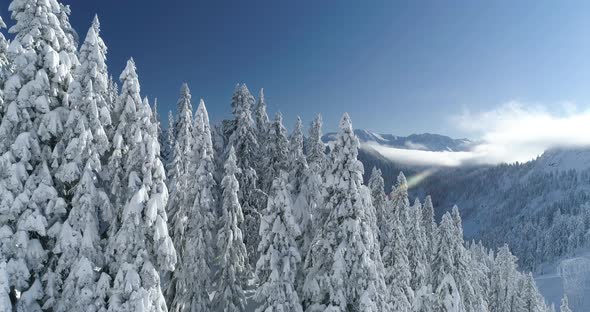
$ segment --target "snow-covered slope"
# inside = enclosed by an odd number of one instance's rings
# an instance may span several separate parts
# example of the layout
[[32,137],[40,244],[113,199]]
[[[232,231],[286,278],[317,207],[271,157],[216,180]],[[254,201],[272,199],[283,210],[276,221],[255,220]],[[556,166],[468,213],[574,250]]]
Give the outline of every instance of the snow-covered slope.
[[564,258],[547,264],[544,273],[540,274],[535,277],[536,283],[541,293],[547,302],[552,303],[559,307],[559,303],[564,294],[568,297],[570,308],[574,311],[590,311],[590,298],[588,295],[590,292],[590,252],[586,250],[574,256]]
[[579,148],[577,149],[554,149],[546,151],[545,153],[534,162],[536,170],[550,171],[559,170],[559,171],[576,170],[581,171],[590,168],[590,148]]

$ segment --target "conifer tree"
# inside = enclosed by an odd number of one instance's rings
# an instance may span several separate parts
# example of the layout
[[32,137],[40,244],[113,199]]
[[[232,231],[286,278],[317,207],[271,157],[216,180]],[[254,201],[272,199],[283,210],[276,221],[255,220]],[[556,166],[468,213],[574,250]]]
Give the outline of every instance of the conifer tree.
[[[62,183],[72,185],[73,195],[69,215],[58,236],[55,251],[60,254],[57,267],[57,276],[62,276],[66,279],[58,281],[61,293],[57,301],[55,311],[75,311],[90,305],[98,311],[106,308],[104,300],[105,293],[100,292],[99,278],[108,285],[109,275],[99,276],[95,273],[94,268],[103,266],[104,262],[100,236],[101,222],[105,223],[112,218],[112,210],[107,193],[99,186],[101,177],[97,173],[102,171],[101,159],[109,147],[108,138],[103,126],[109,126],[111,119],[106,97],[107,97],[108,78],[105,60],[106,47],[99,35],[100,25],[96,16],[80,50],[80,64],[77,68],[73,82],[70,86],[70,112],[62,140],[65,150],[64,156],[67,160],[58,168],[56,176]],[[85,294],[81,298],[77,294]]]
[[332,149],[326,172],[326,183],[325,202],[330,213],[324,226],[315,237],[306,265],[307,275],[304,288],[304,310],[312,311],[388,311],[389,307],[385,293],[385,285],[382,273],[382,265],[376,236],[370,223],[371,203],[369,190],[362,185],[363,166],[357,158],[359,143],[354,133],[348,113],[344,115],[340,123],[340,131]]
[[240,170],[237,165],[236,155],[233,147],[231,147],[228,153],[228,158],[225,165],[225,176],[222,181],[222,218],[223,224],[217,235],[218,249],[218,266],[220,268],[216,274],[216,280],[217,290],[213,299],[213,306],[219,310],[225,312],[244,311],[245,307],[245,297],[243,288],[248,264],[248,255],[243,240],[241,228],[244,218],[238,198],[239,183],[236,177]]
[[410,270],[410,264],[408,258],[408,252],[407,248],[408,244],[406,236],[398,215],[394,214],[389,221],[389,228],[386,233],[384,240],[388,242],[385,246],[383,252],[383,262],[385,270],[385,283],[389,292],[389,298],[391,301],[393,311],[409,311],[414,298],[413,291],[411,287],[412,272]]
[[287,136],[287,131],[283,124],[282,113],[277,112],[274,120],[271,125],[268,137],[267,146],[267,162],[265,170],[265,176],[262,187],[262,190],[268,193],[274,180],[278,175],[281,170],[288,171],[289,165],[289,142]]
[[322,126],[323,124],[321,115],[318,114],[313,121],[310,128],[308,141],[306,147],[306,152],[308,165],[315,168],[318,173],[323,170],[326,158],[325,149],[325,145],[322,140]]
[[211,224],[215,223],[214,214],[216,204],[215,193],[215,181],[213,177],[214,169],[213,151],[208,116],[204,102],[201,100],[195,115],[195,140],[193,146],[196,150],[199,146],[201,150],[195,157],[199,162],[191,187],[194,198],[192,208],[187,210],[187,221],[182,248],[179,249],[179,257],[183,260],[178,268],[173,274],[172,282],[169,288],[171,295],[171,311],[211,311],[208,292],[211,284],[210,273],[213,258],[211,256],[214,250],[212,243],[212,228]]
[[[258,101],[254,110],[254,120],[256,128],[257,140],[260,152],[260,156],[257,162],[257,167],[255,168],[257,172],[261,173],[265,171],[266,160],[268,156],[267,145],[269,133],[271,125],[267,111],[267,107],[263,89],[261,89],[259,93]],[[258,184],[261,185],[263,182],[264,175],[260,174],[258,175],[259,180]]]
[[[425,199],[422,211],[422,222],[425,233],[427,245],[427,256],[431,264],[437,249],[436,242],[437,244],[436,234],[437,228],[436,223],[434,219],[434,210],[431,197],[428,195]],[[427,281],[432,282],[432,277],[430,274]]]
[[455,228],[451,217],[447,212],[443,217],[439,228],[437,250],[433,264],[433,279],[436,289],[437,307],[437,311],[465,311],[465,307],[462,301],[454,274],[455,272],[455,263],[454,256],[456,241]]
[[[2,32],[0,32],[0,124],[3,118],[5,110],[5,104],[3,91],[5,82],[11,72],[11,66],[9,62],[7,52],[9,45],[9,41],[7,40]],[[6,25],[0,15],[0,29],[5,29]]]
[[386,195],[384,191],[384,182],[381,170],[374,167],[371,174],[368,185],[371,191],[372,202],[376,212],[376,219],[377,225],[379,229],[379,240],[382,245],[386,241],[385,232],[385,225],[387,218],[386,211],[387,207],[387,200]]
[[410,284],[413,290],[416,291],[429,283],[428,279],[430,268],[430,260],[428,256],[428,249],[425,232],[422,222],[422,206],[417,198],[414,204],[411,208],[410,206],[409,217],[411,230],[409,230],[407,234],[408,244],[408,257],[410,269],[412,275]]
[[193,199],[188,196],[189,190],[189,179],[193,177],[195,172],[189,172],[193,164],[193,117],[190,91],[186,83],[182,85],[177,106],[178,116],[174,126],[174,145],[171,165],[168,177],[168,184],[170,188],[170,197],[167,210],[170,217],[170,226],[172,230],[172,235],[175,246],[179,248],[184,238],[183,235],[186,225],[186,211]]
[[518,282],[518,275],[516,262],[517,258],[510,253],[508,246],[505,245],[498,250],[494,263],[493,269],[491,273],[491,286],[490,311],[494,312],[507,311],[511,311],[514,302],[518,300],[518,291],[519,287]]
[[123,175],[121,180],[126,182],[122,189],[124,207],[117,214],[118,226],[112,230],[108,245],[109,267],[111,274],[115,276],[109,302],[109,311],[128,311],[133,307],[153,311],[166,311],[166,304],[160,286],[160,272],[173,271],[177,261],[175,249],[168,234],[166,208],[168,191],[164,183],[165,171],[159,157],[159,145],[157,139],[157,127],[151,123],[151,108],[147,101],[141,101],[139,97],[140,89],[134,62],[130,60],[121,76],[123,92],[119,100],[126,104],[117,127],[115,140],[120,149],[125,152],[119,161]]
[[256,276],[260,284],[256,292],[255,299],[261,304],[255,311],[284,311],[303,312],[295,284],[295,280],[301,259],[295,239],[301,234],[291,210],[291,199],[287,184],[287,174],[283,170],[273,182],[271,193],[267,206],[263,213],[260,230],[261,241],[259,247],[260,256],[256,268]]
[[289,182],[292,194],[295,198],[301,191],[304,176],[308,166],[303,149],[304,142],[303,127],[301,118],[298,116],[291,136],[289,142],[290,143],[288,155],[289,167],[290,170],[289,175]]
[[564,296],[561,300],[560,308],[560,312],[572,312],[572,311],[569,307],[568,297],[566,296]]
[[524,304],[521,311],[537,311],[544,312],[548,310],[541,295],[540,295],[536,286],[534,282],[534,279],[531,273],[528,273],[523,279],[523,286],[521,290]]
[[54,179],[55,170],[61,163],[61,159],[54,158],[60,150],[58,143],[63,135],[65,119],[68,115],[67,92],[77,60],[75,44],[66,33],[68,14],[57,1],[14,0],[10,3],[9,10],[15,23],[8,31],[15,35],[7,51],[7,58],[12,70],[2,72],[6,75],[3,87],[3,114],[0,126],[0,201],[0,228],[12,243],[4,246],[0,252],[7,258],[6,268],[11,296],[15,301],[15,308],[21,311],[40,311],[42,306],[51,310],[55,302],[56,290],[55,261],[57,257],[53,252],[56,237],[67,212],[66,189]]
[[[258,177],[255,169],[257,161],[259,157],[259,146],[256,135],[256,127],[252,115],[252,111],[255,101],[245,84],[238,84],[232,97],[232,110],[234,117],[233,129],[228,140],[228,147],[234,147],[237,167],[241,170],[235,173],[240,186],[238,194],[240,203],[242,207],[244,215],[244,242],[247,248],[250,261],[257,261],[258,256],[256,252],[259,240],[258,230],[260,221],[260,209],[266,204],[266,196],[260,190],[257,184]],[[249,263],[250,267],[255,264]]]
[[300,194],[295,200],[295,209],[296,215],[299,220],[299,225],[302,232],[302,243],[300,247],[305,258],[311,242],[316,235],[316,231],[323,226],[329,212],[323,205],[323,167],[325,163],[324,143],[321,141],[322,131],[321,129],[322,125],[321,117],[319,114],[314,120],[311,127],[307,147],[308,154],[305,161],[309,160],[302,187]]
[[170,166],[172,159],[174,143],[174,116],[171,110],[168,113],[168,125],[165,132],[161,135],[166,137],[161,140],[163,143],[163,148],[162,155],[167,171],[170,171]]
[[6,269],[6,259],[0,259],[0,311],[13,311],[12,303],[10,296],[10,286],[8,276]]
[[408,223],[409,225],[409,209],[410,205],[408,193],[408,187],[406,178],[402,171],[400,172],[397,178],[397,182],[391,194],[391,204],[390,213],[396,214],[400,220],[402,226],[407,227],[403,231],[409,230]]

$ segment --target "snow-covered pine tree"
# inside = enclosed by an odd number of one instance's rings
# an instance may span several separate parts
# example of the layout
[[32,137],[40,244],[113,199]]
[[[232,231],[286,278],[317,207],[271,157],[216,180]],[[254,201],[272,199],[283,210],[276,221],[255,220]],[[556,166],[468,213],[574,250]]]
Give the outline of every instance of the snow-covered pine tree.
[[174,145],[171,165],[168,176],[168,185],[170,189],[170,198],[168,202],[167,212],[170,217],[169,224],[172,231],[172,237],[176,248],[180,249],[184,240],[184,232],[186,227],[187,217],[187,211],[194,199],[189,196],[189,180],[194,177],[194,173],[190,169],[194,166],[193,153],[193,144],[194,140],[193,135],[194,128],[192,106],[190,90],[186,83],[182,85],[177,106],[178,115],[174,127]]
[[453,247],[453,255],[454,267],[453,276],[457,286],[466,311],[487,311],[487,304],[483,294],[475,293],[474,283],[478,283],[478,272],[474,271],[476,267],[474,264],[470,254],[466,249],[464,244],[462,222],[458,207],[455,205],[452,209],[451,216],[453,223],[453,232],[455,236]]
[[260,220],[260,209],[266,205],[266,195],[262,193],[257,185],[258,176],[255,169],[259,158],[259,145],[257,141],[256,126],[252,117],[252,109],[255,103],[255,99],[250,93],[245,84],[238,84],[232,97],[232,112],[234,116],[233,126],[228,141],[226,152],[226,156],[230,147],[234,148],[236,156],[236,164],[240,170],[235,174],[240,187],[238,194],[240,203],[242,207],[244,215],[244,223],[243,227],[244,239],[251,263],[249,263],[250,267],[254,265],[258,255],[256,251],[259,241],[259,237],[258,232]]
[[393,214],[388,221],[386,230],[384,233],[385,237],[383,239],[388,243],[384,244],[383,257],[383,263],[385,270],[385,283],[389,292],[389,299],[392,305],[393,311],[410,311],[414,298],[414,294],[411,285],[412,273],[410,270],[410,264],[408,258],[408,251],[407,249],[408,243],[404,228],[397,214]]
[[443,215],[438,232],[438,237],[437,252],[432,265],[433,269],[433,276],[434,286],[436,290],[437,306],[437,311],[459,312],[466,311],[455,278],[454,274],[456,270],[455,265],[455,252],[457,241],[456,231],[450,214],[447,213]]
[[[8,58],[7,53],[9,42],[5,37],[3,32],[0,32],[0,124],[3,118],[5,110],[5,104],[3,92],[4,86],[5,81],[11,73],[11,68]],[[6,29],[6,25],[3,20],[0,15],[0,30]]]
[[308,166],[303,148],[304,142],[303,127],[301,119],[298,115],[296,121],[293,131],[289,140],[290,145],[288,157],[289,165],[289,182],[293,198],[296,198],[301,191],[304,176]]
[[[123,207],[132,195],[126,192],[128,178],[130,172],[126,171],[125,166],[125,161],[130,150],[136,143],[136,136],[138,131],[139,107],[142,102],[140,96],[139,83],[134,60],[130,59],[120,76],[121,84],[121,92],[116,101],[113,121],[117,122],[111,145],[107,167],[107,178],[110,184],[110,191],[111,201],[114,207]],[[118,229],[121,222],[121,212],[119,211],[114,217],[111,223],[109,236],[113,236]]]
[[73,196],[69,210],[69,214],[60,232],[54,250],[59,256],[56,272],[58,293],[54,311],[99,311],[106,308],[105,294],[98,291],[99,276],[107,284],[110,279],[107,274],[101,277],[95,272],[94,268],[103,266],[104,262],[100,235],[101,222],[108,222],[112,217],[112,208],[107,194],[100,186],[101,159],[109,147],[108,138],[103,126],[109,126],[111,121],[106,99],[108,82],[105,60],[106,48],[99,35],[100,25],[96,16],[80,50],[80,64],[77,68],[70,90],[69,102],[70,110],[69,116],[65,125],[66,130],[61,140],[66,152],[61,156],[66,159],[57,170],[56,178],[65,185],[71,185]]
[[422,224],[422,206],[418,199],[416,199],[414,205],[410,209],[409,213],[410,229],[406,235],[408,243],[407,247],[410,270],[412,275],[410,284],[413,290],[416,291],[429,283],[428,279],[430,268],[430,260],[428,256],[428,246],[427,244],[425,230]]
[[549,312],[549,309],[546,305],[543,298],[539,292],[535,284],[534,279],[531,273],[528,273],[522,280],[521,295],[524,304],[521,308],[523,312]]
[[[325,163],[324,143],[321,140],[322,132],[321,128],[322,126],[321,117],[319,114],[312,123],[307,144],[307,149],[308,153],[306,158],[310,160],[304,174],[304,180],[301,186],[301,191],[295,200],[294,205],[294,213],[299,223],[300,230],[302,231],[301,240],[299,247],[303,257],[307,257],[309,247],[318,230],[322,228],[329,212],[324,208],[322,191],[324,186],[323,181],[323,167]],[[304,277],[299,278],[299,286],[302,286]],[[299,271],[303,274],[303,269]]]
[[56,256],[53,252],[56,237],[67,212],[65,189],[54,180],[53,172],[60,162],[52,163],[54,154],[59,148],[58,143],[63,133],[63,125],[68,115],[67,89],[72,79],[73,69],[77,65],[76,46],[66,32],[67,12],[62,12],[62,6],[56,1],[15,0],[10,3],[9,10],[15,23],[8,31],[15,35],[7,51],[8,60],[12,65],[3,87],[4,110],[0,129],[0,224],[3,234],[14,244],[6,245],[1,252],[7,260],[6,271],[8,275],[12,298],[16,300],[15,307],[21,311],[40,311],[42,305],[51,310],[55,299],[55,262]]
[[391,200],[389,211],[388,213],[391,214],[392,213],[397,215],[400,221],[405,228],[404,231],[410,230],[409,223],[409,211],[410,205],[408,193],[408,187],[406,178],[402,171],[400,172],[397,178],[397,182],[394,189],[392,191],[390,196]]
[[[429,260],[429,263],[432,263],[434,256],[436,253],[436,243],[437,241],[436,236],[437,226],[434,217],[434,210],[431,198],[429,194],[428,196],[426,196],[422,210],[422,221],[425,232],[426,239],[428,252],[427,251],[427,256]],[[432,277],[430,274],[428,277],[428,283],[432,283]]]
[[115,83],[111,74],[108,79],[107,88],[107,98],[106,96],[108,110],[111,114],[111,125],[106,128],[108,139],[109,137],[109,142],[113,143],[113,140],[118,122],[120,111],[117,111],[118,93],[118,86],[116,82]]
[[[184,254],[184,243],[189,211],[194,202],[194,193],[191,189],[192,184],[191,180],[195,177],[198,158],[194,159],[194,136],[193,138],[194,128],[192,98],[188,85],[185,82],[181,87],[179,97],[177,104],[177,118],[174,125],[174,141],[172,159],[170,164],[167,184],[170,189],[170,196],[167,206],[167,213],[169,217],[168,223],[175,248],[180,255]],[[171,281],[170,288],[168,284],[169,277],[165,276],[163,285],[166,290],[167,300],[171,301],[176,297],[175,293],[175,280]],[[179,257],[178,262],[179,266],[182,266],[183,257]]]
[[[319,163],[315,162],[310,166],[304,166],[303,176],[300,185],[300,191],[295,196],[293,208],[293,213],[298,223],[301,233],[298,244],[300,253],[303,258],[300,264],[302,267],[298,272],[296,280],[297,287],[299,294],[302,294],[302,289],[305,278],[305,273],[303,269],[308,252],[312,242],[318,230],[323,227],[323,220],[325,220],[327,215],[323,210],[323,197],[322,193],[323,185],[321,167]],[[316,129],[315,131],[321,136],[321,129]]]
[[518,284],[520,274],[517,271],[516,257],[511,254],[507,245],[500,248],[499,249],[496,256],[491,274],[490,307],[490,312],[512,311],[512,306],[514,302],[518,300],[519,285]]
[[152,106],[152,124],[156,125],[157,129],[158,142],[159,142],[161,148],[160,149],[160,157],[163,163],[165,164],[164,153],[164,151],[166,143],[165,132],[162,131],[161,124],[161,118],[159,113],[159,109],[158,100],[156,97]]
[[384,182],[381,170],[374,167],[371,174],[368,184],[371,191],[372,202],[376,212],[376,218],[377,226],[379,229],[379,241],[382,245],[386,240],[385,235],[385,231],[387,216],[386,212],[387,206],[387,198],[384,189]]
[[162,137],[163,137],[161,141],[163,145],[162,150],[162,155],[165,166],[168,172],[172,161],[173,150],[174,146],[174,116],[172,111],[168,111],[168,115],[167,117],[168,121],[168,125],[165,132],[163,130]]
[[323,124],[321,115],[318,114],[314,119],[311,125],[307,142],[305,149],[306,151],[308,165],[315,167],[317,172],[321,172],[323,170],[326,159],[325,149],[325,145],[322,140],[322,126]]
[[[560,312],[572,312],[572,310],[570,309],[567,295],[561,299],[560,310]],[[1,267],[0,269],[1,271]]]
[[304,310],[309,311],[378,311],[389,311],[383,274],[383,266],[376,237],[370,220],[375,217],[369,215],[373,210],[371,206],[370,192],[362,183],[363,166],[357,158],[359,142],[354,134],[349,115],[345,113],[340,123],[340,131],[332,149],[326,171],[326,181],[325,202],[330,213],[325,224],[314,240],[306,265],[307,276],[304,287]]
[[256,291],[255,298],[260,304],[256,311],[270,311],[303,312],[295,284],[295,280],[301,259],[296,241],[297,237],[301,234],[291,210],[291,197],[287,183],[287,173],[282,171],[273,182],[267,206],[263,211],[260,230],[261,241],[259,245],[259,251],[261,255],[256,266],[256,276],[260,284]]
[[[219,190],[216,186],[215,174],[216,172],[215,149],[213,143],[213,136],[208,113],[205,103],[202,98],[195,113],[194,132],[193,159],[199,160],[195,169],[195,176],[199,177],[206,172],[210,173],[211,177],[207,176],[203,177],[209,185],[210,189],[206,192],[211,192],[212,200],[207,207],[205,215],[213,218],[205,222],[209,229],[209,233],[206,233],[206,237],[211,237],[218,229],[219,222],[216,222],[218,215],[218,206]],[[194,197],[198,197],[200,187],[197,185],[205,182],[201,182],[197,179],[191,179],[192,184],[189,184],[190,192],[190,196]],[[213,255],[215,247],[210,241],[208,247],[208,255]]]
[[[253,116],[256,128],[257,140],[259,148],[259,159],[257,162],[257,167],[255,168],[258,173],[264,172],[266,163],[267,155],[267,147],[268,137],[270,129],[271,124],[267,112],[267,106],[264,94],[264,90],[260,89],[259,95],[257,103],[254,109]],[[264,175],[260,174],[258,176],[259,180],[258,183],[260,186],[263,182]]]
[[214,216],[216,206],[215,189],[213,152],[208,114],[202,99],[195,114],[194,142],[193,147],[202,149],[198,154],[194,151],[194,159],[200,163],[190,187],[194,200],[192,208],[187,210],[187,221],[182,248],[179,249],[179,256],[182,260],[178,268],[173,274],[172,282],[169,289],[174,289],[173,296],[170,300],[170,311],[211,311],[208,292],[211,286],[211,280],[210,275],[214,249],[212,234],[212,224],[216,223]]
[[160,286],[160,272],[174,270],[177,261],[176,254],[172,241],[168,234],[166,208],[168,191],[164,183],[165,171],[159,157],[159,145],[157,139],[157,127],[151,123],[151,109],[147,100],[142,102],[139,97],[140,89],[134,62],[130,59],[121,77],[123,84],[122,93],[119,100],[126,104],[115,137],[116,146],[126,151],[120,161],[123,175],[122,180],[126,184],[121,186],[124,204],[123,209],[117,212],[117,219],[121,221],[110,236],[108,245],[109,271],[115,276],[109,304],[109,311],[127,311],[138,308],[150,311],[166,311],[166,305]]
[[244,220],[241,207],[238,198],[239,183],[236,177],[240,170],[238,166],[234,148],[230,147],[228,154],[228,158],[225,164],[225,176],[222,181],[222,218],[223,224],[217,235],[218,251],[218,257],[217,257],[219,269],[216,274],[216,282],[217,288],[213,300],[213,305],[218,311],[229,312],[239,312],[244,311],[246,301],[243,288],[248,264],[248,255],[246,251],[246,247],[243,241],[242,231],[240,228]]
[[0,311],[5,311],[9,312],[13,310],[12,304],[10,296],[10,286],[8,276],[6,269],[6,259],[0,259]]
[[275,118],[270,127],[267,144],[267,157],[263,182],[261,186],[262,190],[266,193],[269,193],[273,182],[281,170],[288,171],[289,165],[289,142],[287,136],[287,131],[283,124],[283,118],[281,113],[277,111]]
[[454,205],[451,210],[451,214],[456,231],[456,235],[462,240],[463,240],[463,231],[462,220],[460,215],[458,206]]

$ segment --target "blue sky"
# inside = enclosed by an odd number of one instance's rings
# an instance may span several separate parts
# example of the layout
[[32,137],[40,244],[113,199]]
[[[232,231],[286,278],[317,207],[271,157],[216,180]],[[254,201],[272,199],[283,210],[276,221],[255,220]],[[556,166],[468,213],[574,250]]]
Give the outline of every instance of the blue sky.
[[[430,132],[469,137],[477,135],[454,125],[454,116],[466,112],[483,112],[492,110],[508,101],[550,107],[566,101],[585,108],[590,99],[590,2],[576,1],[227,1],[205,1],[171,0],[163,1],[115,0],[81,1],[67,0],[72,9],[71,22],[83,38],[95,12],[100,16],[103,37],[109,49],[108,59],[111,72],[117,78],[128,57],[135,57],[144,95],[158,98],[163,116],[175,105],[181,83],[188,82],[195,100],[204,98],[214,121],[229,117],[231,93],[236,82],[246,82],[254,94],[264,86],[270,113],[281,110],[289,128],[298,114],[308,123],[316,113],[323,113],[326,130],[334,130],[343,111],[350,112],[355,127],[385,133],[404,134]],[[3,16],[7,17],[8,0],[0,0]]]

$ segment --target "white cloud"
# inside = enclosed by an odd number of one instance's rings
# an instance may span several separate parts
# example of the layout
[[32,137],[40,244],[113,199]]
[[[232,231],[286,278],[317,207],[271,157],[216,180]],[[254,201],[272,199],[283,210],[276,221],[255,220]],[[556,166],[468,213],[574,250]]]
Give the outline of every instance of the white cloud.
[[543,153],[546,149],[564,147],[579,147],[590,146],[590,110],[580,111],[575,104],[567,102],[554,105],[550,107],[539,105],[526,105],[519,102],[513,101],[502,105],[492,110],[474,113],[466,111],[461,114],[451,118],[452,125],[463,131],[467,136],[477,138],[480,143],[476,145],[468,152],[433,152],[418,150],[408,150],[385,147],[372,144],[368,146],[386,157],[403,163],[423,165],[454,166],[468,163],[489,164],[520,162],[531,160]]

